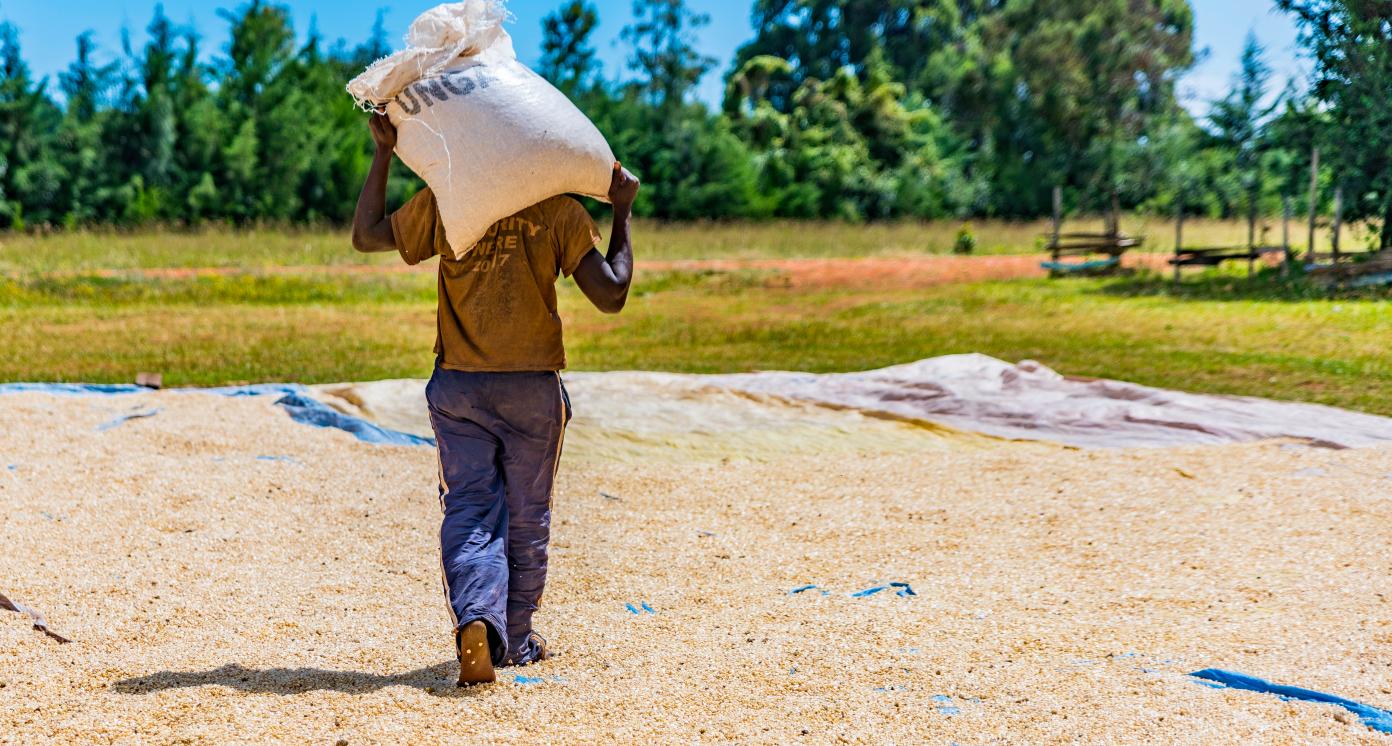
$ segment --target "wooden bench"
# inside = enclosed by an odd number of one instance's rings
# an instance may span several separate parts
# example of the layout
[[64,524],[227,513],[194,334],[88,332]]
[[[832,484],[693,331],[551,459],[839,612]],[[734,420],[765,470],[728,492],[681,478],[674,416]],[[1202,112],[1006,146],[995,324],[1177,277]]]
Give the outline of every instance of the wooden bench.
[[[1121,268],[1121,258],[1127,251],[1143,246],[1145,238],[1111,233],[1049,233],[1044,236],[1046,243],[1045,248],[1050,253],[1051,261],[1041,263],[1041,267],[1049,271],[1052,276],[1087,274],[1106,274],[1115,272]],[[1063,262],[1063,257],[1082,257],[1084,262]],[[1101,255],[1106,258],[1093,260],[1087,258],[1096,255]]]
[[1269,254],[1285,254],[1285,249],[1281,247],[1262,246],[1249,248],[1245,247],[1185,248],[1178,249],[1175,256],[1168,260],[1169,264],[1176,267],[1190,266],[1218,267],[1225,261],[1240,260],[1254,262]]

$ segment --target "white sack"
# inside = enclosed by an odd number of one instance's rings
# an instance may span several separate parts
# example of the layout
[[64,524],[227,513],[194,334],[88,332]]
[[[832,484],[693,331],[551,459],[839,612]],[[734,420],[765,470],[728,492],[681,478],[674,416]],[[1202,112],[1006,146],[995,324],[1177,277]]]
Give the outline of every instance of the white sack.
[[430,186],[436,196],[448,241],[456,256],[464,256],[495,222],[551,197],[571,192],[606,200],[615,156],[599,130],[560,91],[516,59],[510,38],[501,25],[507,14],[498,0],[469,0],[441,5],[417,17],[407,36],[407,48],[375,63],[346,86],[359,104],[384,111],[398,130],[397,155]]

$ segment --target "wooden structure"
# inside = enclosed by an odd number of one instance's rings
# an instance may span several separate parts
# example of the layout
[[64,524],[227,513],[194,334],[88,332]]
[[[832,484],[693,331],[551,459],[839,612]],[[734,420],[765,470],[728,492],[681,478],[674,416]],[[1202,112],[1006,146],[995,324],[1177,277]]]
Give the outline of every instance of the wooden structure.
[[1359,261],[1346,261],[1313,266],[1309,270],[1309,275],[1314,282],[1321,285],[1337,285],[1353,288],[1363,288],[1392,285],[1392,250],[1383,250],[1370,254],[1362,254]]
[[1336,186],[1334,202],[1334,214],[1331,226],[1331,250],[1327,252],[1316,251],[1313,245],[1307,255],[1306,270],[1312,281],[1319,285],[1332,286],[1336,285],[1351,288],[1366,288],[1392,285],[1392,250],[1385,249],[1373,252],[1344,252],[1342,244],[1343,212],[1344,207],[1342,189]]
[[1041,267],[1049,271],[1051,277],[1111,274],[1120,270],[1122,256],[1128,251],[1143,246],[1145,238],[1129,236],[1120,231],[1115,206],[1107,221],[1107,226],[1103,232],[1062,232],[1062,187],[1055,187],[1053,194],[1053,220],[1051,233],[1045,236],[1046,242],[1045,248],[1050,254],[1050,261],[1041,263]]
[[1287,199],[1283,223],[1283,242],[1281,246],[1265,245],[1266,227],[1262,231],[1262,243],[1257,242],[1257,213],[1255,201],[1250,202],[1248,214],[1248,240],[1245,246],[1186,248],[1183,242],[1184,207],[1182,202],[1177,210],[1175,247],[1174,256],[1168,261],[1174,268],[1174,281],[1179,283],[1181,270],[1185,266],[1216,267],[1227,261],[1246,260],[1248,276],[1254,274],[1256,262],[1266,255],[1279,253],[1286,257],[1290,256],[1289,233],[1290,209]]
[[[1329,252],[1322,252],[1318,251],[1313,239],[1313,234],[1306,256],[1306,269],[1312,272],[1318,272],[1326,267],[1336,265],[1354,258],[1350,253],[1342,251],[1343,207],[1343,195],[1341,187],[1336,187],[1334,197],[1334,214],[1331,226],[1331,243]],[[1317,221],[1312,212],[1311,225],[1317,225]]]

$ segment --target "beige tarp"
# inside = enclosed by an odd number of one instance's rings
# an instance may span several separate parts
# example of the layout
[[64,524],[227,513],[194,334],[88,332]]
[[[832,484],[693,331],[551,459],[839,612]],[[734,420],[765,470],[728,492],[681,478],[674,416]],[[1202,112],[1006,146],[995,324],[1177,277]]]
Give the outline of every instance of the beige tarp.
[[[892,441],[906,428],[935,430],[934,436],[962,440],[962,431],[1004,438],[1038,440],[1082,447],[1155,447],[1292,438],[1332,447],[1357,447],[1392,441],[1392,419],[1316,405],[1253,398],[1190,394],[1117,381],[1072,379],[1032,361],[1013,365],[982,355],[946,356],[868,372],[840,374],[774,372],[728,375],[683,375],[652,373],[572,373],[565,375],[580,426],[650,444],[693,444],[693,439],[719,441],[732,451],[742,441],[753,447],[786,437],[789,449],[815,448],[820,438],[862,437]],[[333,406],[399,430],[429,435],[422,381],[389,381],[316,387],[315,394]]]

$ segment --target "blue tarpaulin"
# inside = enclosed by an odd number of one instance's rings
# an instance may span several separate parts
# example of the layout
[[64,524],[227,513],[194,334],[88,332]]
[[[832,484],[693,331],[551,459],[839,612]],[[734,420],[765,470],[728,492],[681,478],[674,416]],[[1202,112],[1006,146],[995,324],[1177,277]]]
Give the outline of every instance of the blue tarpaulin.
[[[235,387],[170,389],[176,393],[196,393],[234,397],[257,396],[280,396],[276,404],[286,410],[292,419],[302,424],[343,430],[368,443],[394,445],[435,445],[435,440],[380,427],[368,421],[339,412],[310,397],[304,387],[297,384],[261,384]],[[120,395],[147,392],[152,390],[140,386],[116,384],[8,383],[0,385],[0,394],[34,392],[65,395]]]
[[1259,678],[1239,673],[1217,669],[1205,669],[1189,674],[1207,685],[1216,688],[1230,688],[1271,694],[1290,699],[1337,705],[1357,715],[1365,725],[1375,730],[1392,734],[1392,712],[1330,694],[1294,686],[1275,684]]
[[287,411],[294,421],[319,427],[340,429],[352,434],[360,440],[371,443],[395,445],[435,445],[435,440],[384,428],[362,419],[343,414],[304,394],[292,393],[281,397],[276,403]]
[[27,383],[22,382],[0,384],[0,394],[32,392],[66,395],[108,395],[146,392],[150,389],[133,385],[121,384],[79,384],[57,383]]

